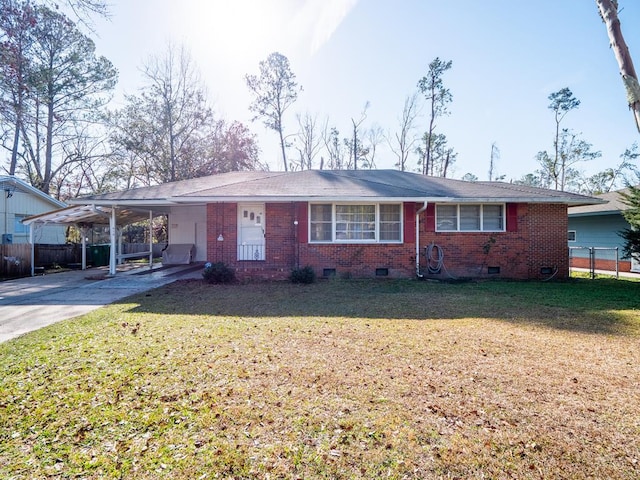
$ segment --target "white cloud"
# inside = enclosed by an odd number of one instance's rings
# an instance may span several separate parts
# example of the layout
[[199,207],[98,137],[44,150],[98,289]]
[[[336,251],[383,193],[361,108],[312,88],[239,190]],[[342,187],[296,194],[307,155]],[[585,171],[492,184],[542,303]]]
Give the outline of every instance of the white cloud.
[[306,0],[296,13],[293,21],[300,33],[310,34],[310,38],[309,53],[312,55],[322,48],[330,39],[342,22],[357,4],[358,0]]

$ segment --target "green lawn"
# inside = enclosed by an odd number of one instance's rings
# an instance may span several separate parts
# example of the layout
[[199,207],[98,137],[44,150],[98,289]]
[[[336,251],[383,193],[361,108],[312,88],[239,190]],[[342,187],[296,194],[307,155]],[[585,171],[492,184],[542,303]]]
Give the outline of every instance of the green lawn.
[[325,281],[303,286],[277,282],[212,287],[199,281],[181,281],[0,345],[0,478],[169,478],[174,479],[243,478],[395,478],[640,478],[640,283],[607,279],[575,279],[568,282],[474,282],[454,284],[411,281]]

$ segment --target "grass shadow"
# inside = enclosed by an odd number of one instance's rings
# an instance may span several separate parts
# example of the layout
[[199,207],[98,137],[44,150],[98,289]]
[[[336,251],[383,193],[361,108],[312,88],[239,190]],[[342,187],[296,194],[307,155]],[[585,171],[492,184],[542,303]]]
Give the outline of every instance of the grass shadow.
[[640,333],[640,283],[605,278],[596,280],[574,279],[564,282],[519,282],[497,281],[472,282],[457,284],[408,280],[337,280],[321,281],[311,285],[296,285],[280,282],[227,285],[209,285],[199,280],[179,281],[149,292],[128,298],[120,303],[136,303],[130,311],[168,315],[207,315],[233,317],[321,317],[422,320],[437,319],[488,318],[517,323],[547,326],[551,328],[589,333],[635,335]]

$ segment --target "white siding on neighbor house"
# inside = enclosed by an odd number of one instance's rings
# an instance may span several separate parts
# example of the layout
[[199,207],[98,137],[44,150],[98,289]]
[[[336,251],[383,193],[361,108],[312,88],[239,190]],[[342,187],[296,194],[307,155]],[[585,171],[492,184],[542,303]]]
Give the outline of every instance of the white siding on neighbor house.
[[[16,231],[16,216],[18,219],[47,212],[57,209],[58,207],[33,194],[16,189],[9,198],[4,190],[0,194],[0,233],[7,233],[13,235],[13,243],[29,243],[29,228],[25,227],[23,232]],[[66,228],[63,226],[48,226],[44,227],[38,227],[34,232],[34,243],[57,244],[64,244],[66,241]]]
[[[622,253],[624,246],[624,240],[620,237],[619,232],[629,227],[628,223],[620,213],[600,215],[593,215],[581,217],[569,217],[568,222],[568,231],[576,231],[576,241],[568,243],[569,247],[596,247],[613,248],[618,247],[620,259],[622,259]],[[603,251],[598,253],[598,258],[615,260],[615,251]],[[588,257],[588,251],[584,250],[573,250],[572,256],[577,257]]]
[[206,261],[206,253],[207,249],[206,240],[206,206],[175,206],[171,208],[168,217],[168,235],[170,244],[195,244],[196,248],[195,261]]

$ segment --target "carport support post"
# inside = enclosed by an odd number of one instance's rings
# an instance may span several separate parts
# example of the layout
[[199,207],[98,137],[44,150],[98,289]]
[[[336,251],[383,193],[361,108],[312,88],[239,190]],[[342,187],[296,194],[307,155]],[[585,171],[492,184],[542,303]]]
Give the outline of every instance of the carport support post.
[[82,250],[81,257],[81,269],[86,271],[86,227],[82,226],[80,227],[81,239]]
[[110,256],[109,275],[115,276],[116,272],[116,256],[117,240],[116,217],[116,207],[112,206],[111,212],[110,223]]
[[124,262],[123,258],[121,256],[124,252],[123,253],[124,248],[123,241],[123,228],[118,228],[118,238],[117,259],[117,264],[121,266]]
[[31,276],[34,277],[35,275],[35,251],[34,238],[33,231],[35,227],[35,224],[29,228],[29,241],[31,245]]
[[151,209],[149,212],[149,268],[152,269],[153,267],[153,226],[152,222],[153,218],[153,212]]

